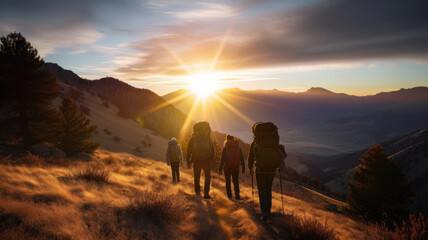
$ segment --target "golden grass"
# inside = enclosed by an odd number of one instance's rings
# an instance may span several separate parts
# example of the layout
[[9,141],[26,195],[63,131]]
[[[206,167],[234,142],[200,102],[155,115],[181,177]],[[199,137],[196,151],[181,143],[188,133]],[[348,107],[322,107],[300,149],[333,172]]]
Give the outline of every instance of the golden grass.
[[[276,214],[271,223],[260,222],[257,192],[255,195],[255,209],[253,213],[251,198],[251,182],[249,176],[241,176],[241,194],[242,200],[238,201],[228,199],[225,193],[223,177],[213,173],[213,187],[211,191],[212,200],[205,200],[193,193],[193,174],[191,169],[181,170],[181,184],[172,184],[170,168],[164,163],[138,157],[124,153],[114,153],[103,150],[97,150],[92,163],[74,162],[68,165],[24,165],[0,164],[0,219],[4,224],[0,228],[0,239],[29,239],[33,238],[46,239],[221,239],[274,239],[291,236],[290,229],[282,220],[282,215]],[[317,229],[324,226],[326,219],[328,229],[333,228],[336,236],[343,239],[360,239],[364,231],[364,225],[342,215],[328,212],[321,208],[319,202],[336,202],[288,182],[284,182],[286,195],[284,199],[286,212],[289,216],[291,211],[304,229]],[[273,192],[273,211],[281,213],[281,200],[279,192]],[[293,193],[304,196],[305,192],[314,203],[293,197]],[[83,177],[88,170],[90,178]],[[273,187],[277,190],[277,179]],[[91,180],[98,177],[103,180]]]

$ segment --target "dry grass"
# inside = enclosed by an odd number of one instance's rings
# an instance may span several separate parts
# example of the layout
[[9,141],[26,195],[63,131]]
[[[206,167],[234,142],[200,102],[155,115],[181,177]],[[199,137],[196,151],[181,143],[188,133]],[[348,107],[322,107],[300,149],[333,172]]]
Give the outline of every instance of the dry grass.
[[394,230],[389,229],[385,224],[381,225],[375,225],[371,226],[366,229],[364,239],[369,240],[423,240],[428,239],[428,220],[421,214],[416,215],[410,215],[408,220],[403,222],[400,226],[396,225]]
[[88,165],[81,167],[75,169],[70,172],[69,176],[74,178],[83,180],[91,182],[102,183],[109,183],[110,172],[107,170],[102,166],[101,166],[89,164]]
[[14,158],[9,157],[11,156],[0,156],[0,164],[13,165],[20,165],[35,166],[39,167],[58,166],[62,166],[66,167],[67,166],[74,165],[75,163],[76,162],[65,158],[56,158],[52,157],[46,158],[40,157],[36,155],[29,153],[28,155],[20,157]]
[[[91,164],[76,162],[69,166],[55,165],[23,165],[0,164],[0,239],[179,239],[288,239],[292,236],[302,239],[306,236],[315,236],[319,239],[334,239],[328,237],[331,232],[323,223],[328,216],[330,226],[335,226],[334,233],[344,239],[358,239],[364,235],[360,224],[341,215],[333,214],[301,200],[285,195],[286,211],[295,211],[294,216],[287,222],[283,220],[282,215],[274,222],[267,224],[259,221],[259,207],[256,193],[255,212],[252,211],[251,190],[247,176],[242,176],[241,193],[242,201],[230,201],[225,194],[223,177],[213,173],[214,186],[211,192],[212,199],[207,201],[195,195],[193,188],[193,174],[191,169],[181,169],[180,176],[182,183],[173,184],[166,180],[171,176],[170,167],[164,163],[136,157],[125,153],[113,153],[98,149]],[[281,204],[279,194],[274,191],[272,211],[279,212]],[[286,191],[292,191],[288,182],[285,186]],[[35,161],[45,161],[43,158]],[[314,198],[319,195],[310,195]]]
[[288,215],[283,218],[284,229],[288,229],[292,239],[301,240],[311,239],[324,240],[334,240],[338,239],[333,229],[327,226],[327,220],[322,224],[313,218],[302,217],[297,217],[293,215]]

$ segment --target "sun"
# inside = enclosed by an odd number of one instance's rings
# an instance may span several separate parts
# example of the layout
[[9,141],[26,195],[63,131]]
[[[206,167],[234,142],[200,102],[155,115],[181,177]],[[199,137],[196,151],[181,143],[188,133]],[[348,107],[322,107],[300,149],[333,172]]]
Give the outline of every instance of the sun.
[[201,73],[193,74],[188,76],[188,88],[199,97],[205,98],[213,94],[216,89],[217,91],[218,85],[218,81],[219,79],[217,75],[213,72],[203,72],[205,73]]

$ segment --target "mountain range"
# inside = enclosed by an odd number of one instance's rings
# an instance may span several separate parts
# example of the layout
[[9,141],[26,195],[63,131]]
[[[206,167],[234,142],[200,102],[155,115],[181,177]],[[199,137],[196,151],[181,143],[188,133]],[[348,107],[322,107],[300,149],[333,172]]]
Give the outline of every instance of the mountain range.
[[[252,122],[265,121],[272,121],[279,127],[281,139],[289,151],[307,155],[326,156],[332,156],[356,151],[363,148],[386,140],[391,139],[428,126],[428,87],[417,87],[409,89],[405,89],[368,96],[355,96],[342,93],[335,93],[322,88],[312,88],[304,92],[297,93],[274,90],[255,90],[247,91],[239,89],[224,89],[216,92],[216,97],[212,97],[206,100],[206,104],[200,104],[195,107],[192,116],[197,120],[203,119],[211,121],[216,130],[234,134],[247,141],[251,141],[252,135],[250,126]],[[188,90],[182,89],[162,96],[183,112],[188,114],[197,97]]]

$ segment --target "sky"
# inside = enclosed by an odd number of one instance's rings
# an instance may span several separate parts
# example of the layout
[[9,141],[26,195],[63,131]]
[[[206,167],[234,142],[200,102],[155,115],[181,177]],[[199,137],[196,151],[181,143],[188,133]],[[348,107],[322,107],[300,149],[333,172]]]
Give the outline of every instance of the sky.
[[175,0],[146,1],[138,0],[1,0],[0,5],[0,36],[14,31],[21,32],[33,45],[46,62],[54,62],[88,79],[97,79],[107,76],[115,77],[136,87],[147,88],[161,95],[187,86],[188,79],[211,72],[221,88],[237,87],[243,89],[277,89],[287,91],[304,91],[311,87],[323,87],[332,91],[358,95],[368,95],[380,92],[428,85],[428,1],[355,0],[283,0],[279,1],[267,0],[205,1]]

